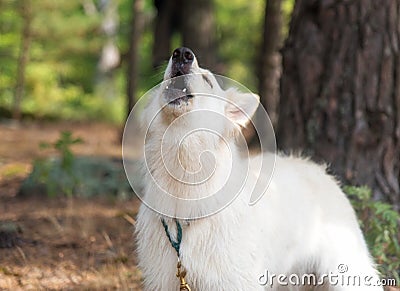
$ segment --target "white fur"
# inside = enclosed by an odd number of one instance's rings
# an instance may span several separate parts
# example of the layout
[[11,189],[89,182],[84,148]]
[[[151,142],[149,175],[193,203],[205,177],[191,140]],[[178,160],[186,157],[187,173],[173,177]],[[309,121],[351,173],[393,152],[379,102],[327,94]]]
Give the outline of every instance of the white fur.
[[[255,169],[260,163],[261,156],[252,157],[250,161],[250,176],[238,198],[226,208],[214,215],[188,222],[182,220],[183,234],[181,249],[181,261],[187,272],[187,280],[193,291],[226,290],[232,291],[257,290],[301,290],[295,287],[261,286],[258,281],[265,270],[277,274],[308,273],[323,274],[336,271],[339,264],[346,264],[349,268],[348,274],[369,275],[378,278],[352,207],[333,177],[326,174],[325,168],[305,159],[292,156],[287,157],[269,155],[264,156],[265,162],[276,160],[275,170],[272,181],[265,195],[253,206],[247,205],[256,179],[268,179],[258,175]],[[192,67],[193,73],[206,74],[213,84],[211,89],[199,74],[189,81],[192,91],[210,92],[239,102],[244,114],[230,110],[223,100],[195,97],[186,105],[175,107],[167,106],[157,113],[165,102],[162,95],[163,87],[159,90],[145,110],[143,122],[145,127],[153,122],[146,145],[148,166],[153,176],[145,175],[146,195],[153,197],[158,209],[175,209],[177,218],[188,212],[201,217],[207,206],[182,211],[179,201],[162,200],[157,194],[159,190],[154,180],[165,189],[185,198],[201,198],[221,187],[226,191],[230,191],[230,185],[223,185],[226,180],[227,171],[232,161],[236,160],[234,167],[246,166],[247,161],[241,159],[235,147],[234,133],[240,130],[229,122],[211,125],[225,138],[229,140],[228,146],[220,141],[220,137],[202,132],[190,135],[177,150],[177,142],[188,127],[196,127],[200,121],[196,118],[184,117],[171,128],[167,137],[164,133],[177,117],[194,110],[208,108],[225,115],[238,125],[242,125],[245,117],[254,113],[256,98],[241,95],[234,90],[223,91],[211,73],[198,67],[196,60]],[[177,257],[167,238],[160,220],[161,215],[142,204],[138,215],[136,227],[138,262],[143,274],[144,290],[178,291],[179,282],[175,275]],[[215,169],[212,179],[200,185],[187,185],[172,179],[164,166],[164,162],[183,178],[193,181]],[[324,286],[325,290],[384,290],[380,287]],[[173,235],[177,232],[172,218],[165,218]],[[211,154],[200,161],[198,157],[206,150]],[[161,159],[161,142],[168,155]],[[164,78],[169,79],[171,60]],[[242,100],[248,100],[249,104],[244,104]]]

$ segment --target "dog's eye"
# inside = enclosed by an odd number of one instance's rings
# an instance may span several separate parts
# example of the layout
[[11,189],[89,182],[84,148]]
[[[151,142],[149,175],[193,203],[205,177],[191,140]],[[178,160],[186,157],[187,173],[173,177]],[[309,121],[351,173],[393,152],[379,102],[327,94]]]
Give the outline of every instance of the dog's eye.
[[209,78],[205,75],[202,75],[204,81],[208,83],[211,88],[213,88],[213,85]]

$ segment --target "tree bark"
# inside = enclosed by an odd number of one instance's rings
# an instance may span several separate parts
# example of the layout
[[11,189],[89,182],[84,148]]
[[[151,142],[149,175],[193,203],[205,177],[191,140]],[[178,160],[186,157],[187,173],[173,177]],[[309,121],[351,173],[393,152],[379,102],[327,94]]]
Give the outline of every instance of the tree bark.
[[138,74],[138,64],[139,60],[138,53],[139,45],[142,32],[143,22],[143,14],[144,0],[134,0],[132,7],[132,13],[131,30],[129,46],[128,57],[127,83],[127,117],[129,115],[136,102],[136,94]]
[[281,8],[282,4],[282,0],[268,0],[265,7],[264,28],[263,42],[260,57],[259,86],[260,102],[268,112],[273,124],[276,124],[277,120],[277,107],[279,99],[279,81],[281,70],[281,59],[279,51],[282,45],[282,12]]
[[24,92],[25,86],[26,67],[29,59],[29,52],[31,43],[32,35],[31,27],[32,17],[32,8],[29,1],[25,2],[18,2],[18,7],[22,20],[23,24],[21,36],[21,43],[19,55],[18,59],[17,72],[17,76],[15,90],[13,106],[13,111],[12,115],[13,119],[19,120],[21,117],[21,104]]
[[[242,131],[250,147],[257,149],[260,145],[259,137],[264,137],[269,134],[266,126],[264,117],[265,113],[263,109],[267,111],[273,125],[276,126],[277,122],[277,108],[279,101],[279,81],[281,73],[281,55],[279,50],[282,46],[282,0],[267,0],[265,6],[263,40],[259,56],[259,64],[257,74],[259,77],[258,91],[260,96],[260,102],[263,108],[260,107],[256,111],[254,120],[255,124],[250,124]],[[256,130],[257,127],[257,136]]]
[[215,22],[213,2],[212,0],[188,0],[182,2],[182,10],[181,14],[182,20],[182,31],[183,45],[192,49],[196,56],[201,66],[212,70],[216,70],[216,54],[215,31]]
[[281,81],[281,96],[278,133],[278,143],[281,148],[296,150],[306,149],[308,154],[331,164],[333,171],[346,183],[371,186],[377,198],[383,196],[392,203],[400,207],[399,173],[400,163],[399,155],[400,147],[400,7],[399,0],[374,0],[352,1],[316,0],[298,0],[295,5],[288,38],[283,53],[283,73]]

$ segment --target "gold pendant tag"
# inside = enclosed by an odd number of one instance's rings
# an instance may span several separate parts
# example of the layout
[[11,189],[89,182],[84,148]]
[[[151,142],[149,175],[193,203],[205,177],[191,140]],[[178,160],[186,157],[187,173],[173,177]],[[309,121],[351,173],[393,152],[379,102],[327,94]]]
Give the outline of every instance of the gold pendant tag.
[[191,291],[191,289],[188,284],[185,280],[186,272],[185,270],[181,270],[182,267],[180,261],[178,261],[177,268],[177,272],[176,276],[178,277],[180,281],[180,285],[179,290],[182,291]]

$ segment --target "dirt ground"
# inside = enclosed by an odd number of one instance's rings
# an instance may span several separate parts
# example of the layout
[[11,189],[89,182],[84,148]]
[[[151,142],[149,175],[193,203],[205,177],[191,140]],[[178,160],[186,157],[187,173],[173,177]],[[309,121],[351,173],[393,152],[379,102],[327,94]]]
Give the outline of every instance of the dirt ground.
[[56,155],[54,151],[39,149],[39,142],[56,142],[61,130],[68,130],[84,140],[84,144],[74,145],[72,149],[76,155],[87,155],[120,157],[121,153],[119,142],[120,128],[111,125],[88,123],[65,123],[24,122],[18,125],[10,122],[0,122],[0,226],[4,227],[10,224],[15,230],[15,235],[9,238],[14,246],[6,247],[0,240],[0,290],[140,290],[140,274],[135,263],[133,236],[134,220],[139,203],[136,199],[121,201],[111,198],[96,199],[68,198],[64,197],[48,198],[47,196],[23,197],[16,196],[20,184],[30,172],[34,158]]

